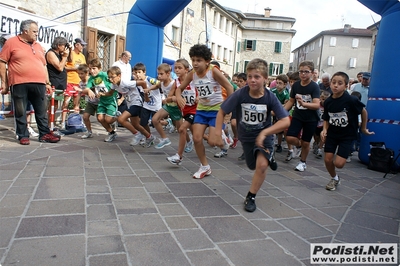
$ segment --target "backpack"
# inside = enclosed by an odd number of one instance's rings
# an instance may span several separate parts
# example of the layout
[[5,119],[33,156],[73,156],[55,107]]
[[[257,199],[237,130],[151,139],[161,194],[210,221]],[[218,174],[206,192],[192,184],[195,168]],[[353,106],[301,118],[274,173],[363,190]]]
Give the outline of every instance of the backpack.
[[371,142],[370,145],[370,153],[368,154],[369,158],[368,169],[369,169],[385,173],[389,173],[391,170],[393,166],[394,160],[394,151],[391,149],[386,147],[384,142]]
[[70,114],[67,119],[66,128],[68,130],[83,131],[81,130],[85,129],[85,124],[84,126],[83,120],[80,114]]

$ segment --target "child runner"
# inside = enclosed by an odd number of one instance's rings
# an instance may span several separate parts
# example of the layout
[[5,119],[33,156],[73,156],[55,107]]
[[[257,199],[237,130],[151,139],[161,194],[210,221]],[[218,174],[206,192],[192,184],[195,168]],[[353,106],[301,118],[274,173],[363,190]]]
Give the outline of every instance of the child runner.
[[314,153],[317,159],[318,158],[322,158],[323,154],[322,149],[324,144],[321,140],[320,135],[322,131],[323,127],[323,121],[324,105],[325,100],[331,95],[328,91],[324,90],[322,92],[321,90],[320,101],[320,107],[318,111],[318,116],[319,114],[320,119],[318,122],[317,127],[314,134],[314,143],[313,145],[314,149]]
[[[199,100],[193,127],[193,139],[196,152],[201,164],[199,170],[192,177],[199,179],[211,174],[211,168],[208,162],[205,152],[205,148],[203,142],[203,136],[207,127],[209,127],[209,135],[215,135],[215,119],[223,99],[221,87],[222,85],[227,91],[228,96],[233,93],[233,87],[217,67],[210,65],[211,58],[212,54],[209,48],[205,45],[198,44],[191,47],[189,51],[189,55],[192,61],[193,69],[181,84],[176,90],[177,103],[183,108],[187,101],[181,97],[182,92],[192,81],[198,93]],[[222,127],[218,130],[222,133]]]
[[[252,212],[256,210],[255,198],[257,193],[265,179],[268,166],[273,170],[277,170],[277,165],[274,158],[273,135],[282,131],[289,126],[290,121],[288,117],[288,113],[273,93],[268,90],[265,86],[268,78],[268,63],[262,59],[252,59],[247,66],[247,79],[248,85],[235,92],[222,104],[217,116],[216,128],[213,135],[210,135],[210,143],[218,145],[222,143],[221,132],[224,115],[235,110],[238,123],[238,135],[243,147],[246,163],[251,170],[255,170],[249,191],[244,202],[245,211]],[[277,122],[271,126],[271,112],[272,110],[277,118]]]
[[175,82],[170,76],[171,72],[171,65],[163,63],[157,67],[157,78],[159,82],[151,87],[150,90],[157,90],[161,89],[165,99],[162,102],[162,108],[160,109],[153,115],[152,120],[153,125],[159,134],[161,138],[159,143],[154,147],[157,149],[161,149],[171,144],[171,142],[164,131],[161,122],[161,120],[169,116],[175,123],[176,128],[179,128],[182,118],[182,113],[178,106],[176,102],[172,101],[172,98],[168,99],[172,87],[174,86]]
[[[343,168],[350,153],[352,141],[357,138],[358,120],[358,115],[361,114],[362,121],[361,124],[361,132],[367,135],[371,135],[375,132],[369,132],[366,127],[368,115],[364,104],[355,97],[351,96],[345,91],[349,81],[349,78],[347,74],[343,72],[337,72],[332,77],[330,86],[333,93],[329,98],[325,100],[323,117],[324,121],[323,129],[321,133],[321,141],[325,141],[325,149],[324,147],[325,156],[324,160],[326,168],[332,178],[326,186],[326,189],[331,191],[335,190],[340,181],[335,168]],[[336,152],[336,157],[334,161],[334,155]]]
[[89,89],[88,94],[91,99],[98,97],[99,101],[97,109],[97,119],[102,125],[106,130],[108,134],[104,141],[107,142],[112,142],[117,137],[117,133],[114,130],[111,125],[116,121],[117,103],[116,94],[117,96],[117,91],[114,90],[111,83],[108,79],[107,73],[101,71],[101,64],[100,59],[96,58],[89,61],[89,69],[91,76],[88,81],[86,87],[90,89],[94,89],[94,91],[90,90]]
[[[178,130],[179,134],[179,142],[178,149],[176,154],[166,158],[170,163],[176,165],[180,165],[182,161],[183,151],[187,152],[191,152],[193,149],[193,141],[187,133],[187,129],[190,129],[193,135],[192,125],[195,117],[197,105],[197,101],[198,101],[196,88],[190,83],[182,92],[182,97],[185,99],[186,103],[182,111],[184,120]],[[174,63],[175,72],[179,77],[175,80],[175,84],[171,90],[172,93],[176,90],[176,86],[179,86],[184,79],[185,79],[190,67],[188,61],[185,59],[179,59]],[[176,96],[172,96],[172,101],[176,102]]]

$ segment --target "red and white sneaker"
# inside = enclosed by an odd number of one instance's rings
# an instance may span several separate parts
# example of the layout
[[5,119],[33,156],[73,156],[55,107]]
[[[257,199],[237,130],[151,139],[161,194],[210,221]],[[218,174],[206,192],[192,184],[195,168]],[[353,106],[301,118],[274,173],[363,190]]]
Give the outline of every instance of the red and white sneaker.
[[41,137],[40,137],[39,141],[42,142],[55,143],[60,141],[60,137],[56,136],[51,133],[47,133],[49,134],[46,134]]
[[201,179],[205,177],[206,176],[210,175],[212,171],[211,170],[210,166],[209,165],[205,166],[203,166],[201,165],[199,169],[193,176],[193,178],[197,179]]
[[239,138],[235,138],[234,137],[233,142],[230,147],[230,148],[235,149],[237,147],[238,139]]

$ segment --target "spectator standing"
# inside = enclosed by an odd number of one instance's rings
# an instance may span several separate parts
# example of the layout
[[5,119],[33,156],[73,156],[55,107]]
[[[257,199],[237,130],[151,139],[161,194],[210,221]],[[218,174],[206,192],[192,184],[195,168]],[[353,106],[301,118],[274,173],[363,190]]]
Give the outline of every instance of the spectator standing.
[[321,77],[321,83],[319,83],[320,92],[325,91],[329,92],[329,94],[332,94],[332,91],[330,87],[330,74],[328,73],[323,73]]
[[[65,68],[71,49],[67,44],[67,40],[63,37],[56,37],[53,41],[50,48],[45,55],[47,66],[47,70],[50,82],[52,86],[56,90],[60,90],[65,91],[67,86],[67,72]],[[62,116],[61,129],[65,129],[65,123],[69,97],[65,95],[62,108]]]
[[[74,100],[74,108],[75,112],[79,112],[80,106],[79,107],[80,99],[81,86],[79,85],[81,80],[78,74],[78,67],[82,64],[86,64],[86,59],[83,53],[82,54],[84,47],[88,44],[80,38],[76,38],[73,45],[73,49],[70,53],[70,56],[67,61],[65,68],[67,72],[67,87],[65,93],[65,100],[68,104],[72,96]],[[65,116],[63,120],[65,122]],[[64,111],[63,114],[64,116]]]
[[[19,141],[21,145],[30,145],[29,134],[27,125],[26,112],[27,101],[29,100],[33,106],[35,111],[35,117],[39,132],[39,141],[53,143],[58,142],[60,138],[52,134],[49,129],[46,111],[46,90],[51,91],[51,85],[47,74],[46,63],[43,50],[40,44],[36,41],[38,34],[38,23],[32,20],[23,20],[20,25],[20,34],[7,40],[0,53],[0,73],[2,94],[9,93],[9,85],[11,88],[11,93],[15,108],[16,132]],[[8,78],[7,75],[6,64],[8,64]]]
[[121,55],[119,60],[114,63],[113,66],[118,66],[121,70],[121,79],[124,80],[128,80],[128,81],[132,79],[132,68],[130,63],[129,63],[131,59],[131,53],[128,51],[123,51]]
[[370,78],[371,76],[369,72],[363,72],[362,76],[362,80],[361,83],[358,83],[354,86],[352,91],[355,91],[360,92],[361,96],[361,102],[366,106],[367,106],[368,98],[369,86],[370,82]]

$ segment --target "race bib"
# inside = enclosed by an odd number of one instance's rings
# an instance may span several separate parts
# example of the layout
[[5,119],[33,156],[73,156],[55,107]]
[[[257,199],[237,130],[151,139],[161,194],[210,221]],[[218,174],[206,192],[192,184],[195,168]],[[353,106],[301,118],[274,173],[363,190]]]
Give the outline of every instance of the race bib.
[[334,125],[332,126],[342,127],[346,127],[348,124],[348,120],[347,113],[345,112],[339,112],[337,113],[329,113],[329,124]]
[[242,117],[241,121],[246,124],[252,126],[254,126],[262,124],[266,121],[267,115],[267,107],[266,105],[248,104],[244,103],[243,105],[242,103]]
[[182,96],[185,100],[186,101],[186,105],[190,105],[190,106],[195,104],[196,96],[195,92],[191,90],[186,90],[182,92]]
[[[311,95],[307,94],[308,95],[301,95],[303,102],[308,103],[312,103],[312,99]],[[296,103],[296,105],[298,109],[304,110],[308,109],[304,107],[299,104],[297,100]]]
[[213,87],[212,89],[210,86],[212,84],[205,84],[201,85],[196,85],[196,88],[198,92],[199,98],[207,98],[213,95],[214,93]]

